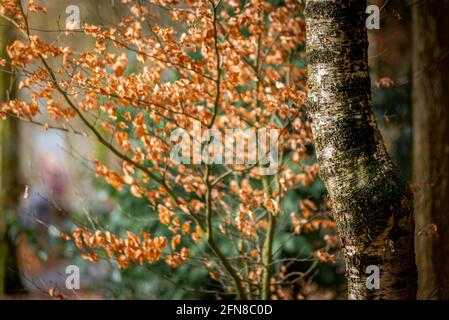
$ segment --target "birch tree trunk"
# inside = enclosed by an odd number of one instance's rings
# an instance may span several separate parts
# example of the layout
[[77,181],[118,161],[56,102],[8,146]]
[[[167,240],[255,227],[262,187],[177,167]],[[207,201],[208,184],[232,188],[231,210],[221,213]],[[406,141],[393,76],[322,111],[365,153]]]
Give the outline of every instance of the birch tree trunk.
[[[358,0],[307,0],[305,12],[307,33],[308,75],[308,95],[309,113],[312,118],[317,157],[320,165],[320,174],[327,188],[332,205],[332,212],[337,224],[345,255],[349,299],[416,299],[417,281],[414,247],[413,196],[408,185],[401,177],[386,151],[371,108],[371,89],[367,57],[366,2]],[[372,264],[380,269],[380,285],[378,289],[369,289],[366,284],[368,279],[367,268]]]
[[449,92],[449,21],[446,16],[449,11],[449,0],[428,0],[413,6],[413,138],[413,176],[417,186],[415,196],[415,211],[417,230],[425,231],[426,227],[432,224],[436,224],[438,236],[422,234],[417,236],[416,242],[417,256],[417,264],[419,272],[419,290],[418,297],[425,299],[449,299],[449,281],[447,277],[449,273],[449,202],[447,198],[449,193],[449,100],[447,96]]

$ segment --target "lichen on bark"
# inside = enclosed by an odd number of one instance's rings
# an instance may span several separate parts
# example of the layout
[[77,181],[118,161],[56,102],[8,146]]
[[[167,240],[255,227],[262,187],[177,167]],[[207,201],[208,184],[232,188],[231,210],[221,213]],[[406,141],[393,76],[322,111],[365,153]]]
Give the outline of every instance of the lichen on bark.
[[[320,175],[326,185],[332,205],[333,215],[336,221],[344,250],[348,282],[348,294],[350,299],[414,299],[416,295],[416,270],[414,252],[413,196],[408,186],[386,152],[371,106],[371,94],[367,55],[368,42],[365,24],[366,2],[358,0],[308,0],[306,4],[305,13],[307,32],[308,78],[308,110],[312,120],[317,156],[320,166]],[[380,289],[368,289],[366,285],[366,269],[370,264],[380,267]]]

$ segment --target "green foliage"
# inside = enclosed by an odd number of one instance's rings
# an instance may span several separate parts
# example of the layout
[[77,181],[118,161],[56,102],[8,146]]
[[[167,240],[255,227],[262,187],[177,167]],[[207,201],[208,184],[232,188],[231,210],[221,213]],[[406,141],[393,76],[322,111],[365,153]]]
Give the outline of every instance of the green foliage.
[[[83,260],[72,242],[65,242],[65,251],[64,255],[73,259],[77,265],[81,267],[83,275],[91,279],[88,289],[107,298],[121,299],[213,299],[217,297],[215,293],[220,291],[220,283],[215,281],[210,278],[205,268],[201,267],[201,261],[197,258],[174,269],[170,268],[163,260],[154,264],[134,265],[128,269],[119,269],[113,259],[109,259],[104,253],[96,264]],[[124,236],[128,230],[138,234],[143,231],[149,231],[152,235],[170,236],[170,232],[165,225],[158,222],[157,213],[154,208],[150,207],[145,199],[133,197],[128,188],[118,191],[100,180],[95,180],[95,190],[86,201],[87,207],[91,208],[88,214],[80,212],[74,214],[73,220],[100,230],[108,230],[117,235]],[[289,271],[307,272],[314,262],[313,253],[318,248],[323,247],[323,231],[293,235],[291,231],[292,226],[289,218],[285,216],[280,218],[277,234],[274,241],[273,251],[278,260],[297,258],[298,261],[290,264]],[[334,291],[344,280],[343,274],[336,273],[337,266],[319,263],[306,278]],[[296,191],[291,191],[286,195],[285,208],[286,212],[297,210],[300,198],[309,198],[318,202],[324,198],[324,187],[319,180],[307,187]],[[207,248],[205,244],[189,245],[193,257],[200,257]],[[220,242],[224,253],[236,250],[229,241]],[[275,272],[279,272],[279,264],[275,264]]]
[[[93,269],[91,263],[82,259],[79,252],[71,242],[66,242],[65,255],[75,259],[77,265],[81,266],[85,276],[94,279],[89,289],[102,295],[106,298],[125,299],[178,299],[213,298],[210,292],[203,292],[204,288],[214,287],[205,269],[198,268],[189,264],[184,264],[175,269],[171,269],[163,260],[153,264],[145,264],[141,266],[134,265],[128,269],[119,269],[113,259],[109,259],[105,254]],[[107,184],[97,180],[96,191],[87,200],[87,205],[91,208],[88,215],[79,212],[74,215],[74,220],[91,225],[102,230],[109,230],[115,234],[124,236],[128,230],[138,234],[143,231],[149,231],[153,235],[169,236],[171,232],[166,227],[157,221],[157,213],[153,208],[149,207],[147,201],[134,197],[127,188],[119,192]],[[191,248],[194,255],[206,248],[200,247]],[[95,276],[99,269],[105,268],[106,272],[100,272],[102,276]]]

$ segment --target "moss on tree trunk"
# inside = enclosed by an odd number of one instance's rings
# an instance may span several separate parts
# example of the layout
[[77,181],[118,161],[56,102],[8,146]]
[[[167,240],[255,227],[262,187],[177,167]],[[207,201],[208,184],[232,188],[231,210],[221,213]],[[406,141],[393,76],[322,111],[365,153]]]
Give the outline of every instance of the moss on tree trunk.
[[[327,188],[344,250],[348,283],[348,294],[350,299],[412,299],[416,297],[417,279],[414,250],[413,196],[386,151],[371,108],[371,90],[367,56],[366,3],[359,0],[308,0],[306,4],[305,14],[307,31],[308,75],[308,110],[313,122],[313,131],[316,144],[316,152],[320,167],[320,175]],[[370,289],[366,286],[367,268],[370,264],[380,268],[380,289]]]

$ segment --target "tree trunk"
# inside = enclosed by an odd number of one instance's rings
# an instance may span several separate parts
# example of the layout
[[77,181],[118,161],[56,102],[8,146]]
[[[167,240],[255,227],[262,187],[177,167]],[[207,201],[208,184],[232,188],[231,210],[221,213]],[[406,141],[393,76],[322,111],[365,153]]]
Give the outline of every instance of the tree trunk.
[[[345,255],[349,299],[416,299],[417,279],[414,250],[413,196],[407,184],[401,177],[386,151],[371,108],[371,89],[367,57],[366,2],[358,0],[307,0],[305,12],[307,32],[308,76],[308,108],[312,121],[318,161],[320,165],[320,174],[327,188],[332,205],[332,213],[337,224]],[[369,290],[367,269],[372,264],[380,269],[380,288]]]
[[[419,273],[419,298],[427,299],[432,298],[449,299],[449,281],[446,277],[449,273],[449,202],[447,198],[449,194],[449,100],[447,96],[449,92],[449,21],[446,16],[449,11],[449,0],[428,0],[413,6],[413,118],[413,174],[416,185],[415,204],[415,212],[418,235],[416,240],[417,262]],[[437,226],[438,237],[424,232],[432,223]]]
[[[11,213],[17,213],[19,206],[19,191],[20,187],[19,178],[20,174],[19,169],[19,125],[17,120],[13,119],[10,119],[0,122],[0,298],[4,293],[9,294],[23,292],[23,287],[18,269],[16,245],[15,240],[10,238],[7,215]],[[15,86],[11,86],[12,76],[7,73],[3,73],[0,77],[0,102],[4,102],[8,99],[14,98]],[[12,31],[7,25],[0,28],[0,56],[6,59],[6,45],[9,39],[7,35]]]
[[19,203],[19,183],[18,146],[19,134],[18,121],[14,119],[9,119],[4,121],[0,124],[1,158],[0,186],[1,184],[0,204],[0,241],[0,295],[5,294],[23,293],[24,288],[21,281],[18,266],[16,246],[16,239],[12,239],[8,231],[10,226],[6,218],[7,214],[17,214]]

